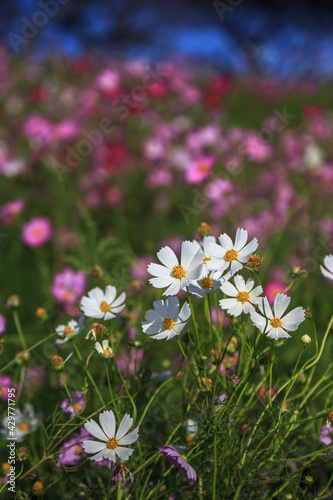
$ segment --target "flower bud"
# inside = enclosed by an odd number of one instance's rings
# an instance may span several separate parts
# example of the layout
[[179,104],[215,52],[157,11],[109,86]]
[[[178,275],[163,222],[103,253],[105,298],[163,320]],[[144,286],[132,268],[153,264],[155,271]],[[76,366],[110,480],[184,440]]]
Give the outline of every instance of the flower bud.
[[328,415],[328,419],[332,422],[333,422],[333,409]]
[[64,368],[64,362],[63,358],[57,355],[54,355],[52,359],[52,363],[54,367],[57,371],[62,371]]
[[306,334],[301,337],[301,342],[305,345],[307,345],[311,343],[311,337],[308,335]]
[[208,391],[210,391],[212,386],[212,380],[208,378],[203,377],[202,376],[201,381],[203,388],[203,390]]
[[21,351],[17,353],[15,357],[15,360],[18,365],[22,365],[23,364],[30,359],[30,355],[29,351]]
[[7,301],[6,307],[9,308],[18,308],[20,305],[20,299],[19,295],[15,294],[11,295],[10,295]]
[[208,236],[211,234],[211,227],[206,223],[204,222],[203,221],[197,231],[201,237]]
[[47,320],[48,318],[48,314],[45,308],[39,307],[37,309],[35,314],[37,318],[43,321]]
[[29,452],[27,448],[23,446],[17,449],[17,456],[18,460],[22,462],[26,460],[28,458],[29,454]]
[[102,276],[103,272],[102,268],[100,266],[96,265],[95,265],[91,271],[92,278],[93,277],[97,278],[101,276]]
[[38,495],[43,493],[43,487],[44,489],[43,483],[39,482],[41,481],[37,481],[33,484],[32,489],[35,495]]

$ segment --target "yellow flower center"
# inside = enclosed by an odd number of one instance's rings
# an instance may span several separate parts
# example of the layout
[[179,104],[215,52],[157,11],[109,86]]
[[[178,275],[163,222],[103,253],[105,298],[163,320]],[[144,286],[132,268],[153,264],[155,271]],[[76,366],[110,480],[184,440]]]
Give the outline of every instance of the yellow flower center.
[[231,262],[237,259],[238,255],[238,252],[234,249],[230,250],[229,250],[225,253],[225,257],[224,255],[225,260]]
[[70,326],[66,326],[64,329],[64,334],[67,336],[73,335],[74,333],[73,327],[72,329]]
[[26,422],[23,421],[18,424],[19,429],[24,432],[24,431],[28,431],[30,426],[28,426],[30,425]]
[[249,293],[247,292],[239,292],[237,296],[236,297],[237,300],[243,303],[247,302],[248,300],[249,302]]
[[115,449],[117,447],[118,443],[117,439],[113,437],[108,440],[106,444],[109,449]]
[[81,405],[78,401],[77,403],[74,403],[73,408],[75,412],[76,412],[80,411],[81,407]]
[[113,352],[111,348],[106,348],[103,352],[104,356],[109,356],[113,354]]
[[83,452],[83,448],[81,446],[77,446],[75,449],[75,455],[81,455]]
[[177,265],[173,267],[172,270],[171,274],[176,278],[179,279],[183,278],[185,275],[185,270],[182,265]]
[[213,286],[213,279],[209,276],[207,276],[201,279],[201,284],[202,288],[207,289],[212,288]]
[[199,171],[204,173],[210,170],[210,166],[208,162],[204,161],[200,163],[199,167]]
[[163,322],[164,325],[166,329],[170,330],[174,327],[175,323],[171,318],[166,318]]
[[276,317],[271,320],[271,325],[275,328],[280,327],[282,323],[280,318],[279,318]]
[[208,262],[206,261],[210,261],[213,260],[209,257],[204,257],[203,260],[204,263]]
[[100,305],[100,309],[104,312],[106,312],[110,310],[111,308],[110,303],[109,305],[106,301],[102,301]]

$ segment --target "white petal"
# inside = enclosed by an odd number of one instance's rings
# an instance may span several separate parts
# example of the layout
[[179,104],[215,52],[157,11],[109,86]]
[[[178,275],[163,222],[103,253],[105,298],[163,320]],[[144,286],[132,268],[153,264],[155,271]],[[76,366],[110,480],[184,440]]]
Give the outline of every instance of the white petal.
[[243,312],[246,314],[250,313],[255,311],[254,306],[249,302],[245,302],[243,305]]
[[264,304],[264,309],[266,317],[271,320],[274,316],[273,315],[272,310],[269,304],[267,297],[265,296],[263,304]]
[[293,331],[297,330],[298,326],[305,320],[305,313],[303,308],[301,307],[297,307],[291,311],[285,316],[282,319],[282,327],[289,331]]
[[102,428],[108,438],[111,438],[115,436],[115,429],[116,425],[115,418],[114,414],[112,410],[108,410],[110,411],[105,411],[99,414],[99,421]]
[[236,287],[232,284],[230,282],[226,282],[222,284],[221,287],[222,292],[229,296],[234,297],[235,297],[238,295],[238,291]]
[[91,457],[88,458],[93,461],[93,460],[97,462],[104,460],[104,458],[105,450],[108,448],[106,448],[104,449],[95,455],[94,455]]
[[179,319],[183,322],[187,321],[191,315],[191,310],[189,305],[186,301],[183,305],[179,314]]
[[125,461],[129,459],[134,450],[130,448],[128,448],[117,446],[117,447],[115,450],[116,453],[120,459]]
[[138,427],[136,428],[128,434],[118,440],[118,445],[123,446],[128,445],[133,443],[138,440],[139,434],[139,429]]
[[224,234],[219,236],[218,239],[221,245],[226,251],[229,250],[233,249],[234,246],[232,241],[230,237],[225,233]]
[[280,318],[282,317],[285,311],[289,305],[291,298],[285,294],[277,293],[274,299],[274,311],[275,317]]
[[230,272],[232,277],[235,273],[236,273],[241,269],[243,268],[243,265],[239,262],[236,260],[232,262],[231,261]]
[[266,318],[265,318],[256,312],[252,312],[251,315],[251,319],[255,326],[263,333],[267,322]]
[[169,277],[165,277],[153,278],[149,279],[149,282],[156,288],[162,288],[167,287],[175,281],[175,280],[176,279],[171,276],[167,276]]
[[235,243],[234,247],[237,252],[239,252],[246,244],[248,236],[247,230],[245,230],[242,228],[238,228],[236,234]]
[[150,264],[149,264],[147,269],[149,273],[153,276],[160,277],[165,277],[170,276],[171,271],[170,269],[159,264],[152,263]]
[[193,259],[194,255],[194,251],[195,247],[194,247],[192,242],[188,241],[184,241],[182,244],[181,249],[181,265],[186,269],[187,269]]
[[240,315],[243,311],[243,307],[242,303],[237,301],[237,304],[234,306],[228,309],[228,314],[229,314],[236,317]]
[[235,277],[234,275],[234,281],[235,285],[239,292],[240,291],[247,291],[245,282],[244,278],[240,275],[236,275]]
[[221,299],[219,302],[220,307],[223,309],[228,309],[233,307],[236,305],[238,301],[234,298],[230,299]]
[[87,432],[98,439],[106,442],[108,438],[102,430],[100,426],[92,419],[91,420],[86,422],[84,426]]
[[246,262],[249,256],[254,253],[258,246],[258,242],[257,238],[254,238],[253,240],[240,251],[238,253],[238,260],[243,263]]
[[105,300],[105,296],[103,291],[98,287],[95,287],[95,288],[91,290],[88,292],[88,296],[95,301],[100,304],[101,302]]
[[167,316],[165,317],[169,317],[173,319],[174,319],[177,317],[179,310],[179,301],[177,297],[172,296],[167,298]]
[[180,288],[180,280],[174,279],[173,283],[171,283],[171,284],[163,294],[164,295],[175,295],[179,292]]
[[115,299],[113,303],[111,303],[113,309],[120,306],[121,305],[125,302],[126,297],[126,293],[124,292],[122,292],[116,300]]
[[104,452],[104,458],[109,460],[115,463],[116,461],[116,457],[115,450],[107,448]]
[[283,328],[279,327],[277,328],[272,328],[271,331],[266,336],[277,340],[281,338],[289,338],[290,336]]
[[224,257],[225,253],[225,249],[223,248],[219,245],[215,243],[209,243],[207,246],[207,252],[208,256],[213,257],[218,259],[222,259]]
[[328,271],[322,266],[320,266],[321,271],[323,275],[327,278],[331,280],[333,280],[333,272]]
[[125,414],[119,426],[118,430],[116,434],[116,439],[118,440],[122,438],[128,431],[132,425],[133,423],[133,419],[129,414]]
[[109,286],[106,286],[105,295],[107,304],[108,302],[110,305],[115,298],[116,296],[116,288],[113,286],[107,285]]
[[101,451],[106,448],[106,442],[93,441],[89,440],[84,440],[83,443],[83,448],[86,453],[97,453]]
[[171,269],[175,266],[179,264],[178,260],[174,252],[171,248],[166,246],[161,249],[157,254],[157,256],[161,263],[165,265],[167,268]]

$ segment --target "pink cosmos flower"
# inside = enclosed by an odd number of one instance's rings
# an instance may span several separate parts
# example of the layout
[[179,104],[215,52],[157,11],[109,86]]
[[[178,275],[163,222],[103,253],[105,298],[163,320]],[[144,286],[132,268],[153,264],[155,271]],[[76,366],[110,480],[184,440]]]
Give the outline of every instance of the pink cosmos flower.
[[85,457],[85,453],[83,447],[83,439],[89,437],[89,435],[82,426],[79,434],[75,434],[66,442],[61,446],[59,450],[60,452],[56,466],[59,467],[71,465],[75,465],[79,462]]
[[6,318],[2,315],[0,313],[0,338],[6,330]]
[[41,115],[37,114],[32,114],[28,116],[23,125],[23,130],[26,135],[30,139],[35,140],[43,144],[49,144],[53,137],[53,124],[46,118]]
[[71,400],[72,398],[73,405],[72,405],[70,400],[68,397],[64,399],[60,405],[60,408],[64,410],[65,413],[69,413],[70,417],[70,418],[74,418],[77,414],[81,412],[84,406],[84,399],[83,394],[77,391],[75,391],[71,393]]
[[25,224],[22,229],[22,234],[21,238],[23,242],[32,248],[38,247],[43,245],[51,239],[52,233],[52,228],[50,220],[46,217],[40,216],[42,217],[35,217]]
[[195,470],[191,467],[177,450],[172,446],[165,445],[158,449],[163,456],[169,458],[171,462],[176,468],[180,468],[180,471],[183,476],[189,480],[189,485],[193,485],[197,478]]
[[255,133],[250,133],[245,140],[243,144],[243,149],[245,154],[248,158],[250,160],[257,163],[261,163],[268,159],[272,155],[272,150],[270,146],[266,143]]
[[21,198],[19,198],[7,203],[0,208],[0,218],[1,222],[5,225],[10,225],[15,221],[15,217],[20,214],[23,209],[25,205],[25,201]]
[[8,390],[13,388],[17,391],[19,386],[17,385],[19,384],[13,384],[12,378],[11,377],[7,375],[2,375],[4,376],[0,376],[0,399],[5,400],[7,401],[8,397]]
[[216,158],[214,155],[204,155],[206,156],[201,156],[194,160],[186,167],[185,172],[185,177],[186,181],[190,184],[199,184],[209,177],[212,172],[213,168]]
[[281,281],[275,280],[273,280],[269,282],[264,286],[264,295],[266,295],[270,304],[273,305],[275,297],[278,293],[284,293],[288,296],[288,292],[284,292],[286,285]]
[[169,186],[171,185],[173,180],[173,176],[170,170],[168,170],[165,168],[157,168],[152,171],[148,176],[145,182],[145,184],[149,189],[155,188],[161,186]]
[[75,272],[72,268],[66,267],[62,272],[55,274],[51,290],[53,297],[59,302],[66,304],[72,304],[76,302],[84,293],[86,289],[87,285],[86,275],[83,271],[79,271]]

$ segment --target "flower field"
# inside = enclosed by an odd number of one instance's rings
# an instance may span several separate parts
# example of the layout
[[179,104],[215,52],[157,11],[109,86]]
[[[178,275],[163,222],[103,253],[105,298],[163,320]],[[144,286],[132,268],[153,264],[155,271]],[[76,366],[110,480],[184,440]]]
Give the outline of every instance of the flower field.
[[331,82],[277,80],[256,76],[232,77],[188,61],[165,61],[154,65],[144,60],[112,60],[89,56],[71,61],[54,54],[44,61],[15,59],[0,51],[1,94],[0,165],[0,221],[1,283],[0,302],[1,496],[5,498],[86,499],[295,499],[328,499],[333,497],[333,448],[330,430],[333,423],[332,301],[333,271],[333,118]]

